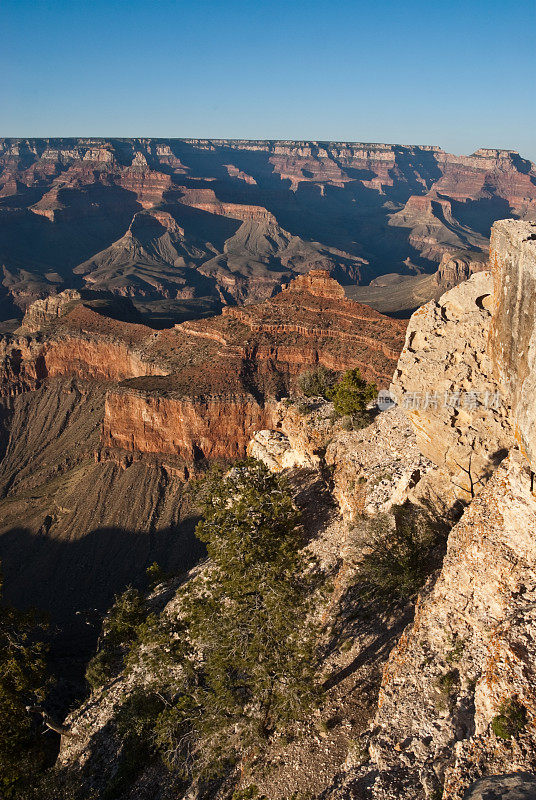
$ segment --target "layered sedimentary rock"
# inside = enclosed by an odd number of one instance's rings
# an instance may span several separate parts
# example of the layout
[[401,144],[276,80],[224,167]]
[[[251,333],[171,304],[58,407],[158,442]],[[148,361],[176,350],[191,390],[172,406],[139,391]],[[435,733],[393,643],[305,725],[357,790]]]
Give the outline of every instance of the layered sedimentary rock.
[[[279,798],[300,794],[339,800],[437,800],[531,797],[536,767],[536,614],[536,506],[530,460],[530,427],[514,439],[515,416],[527,421],[529,408],[520,405],[516,385],[530,377],[531,316],[516,313],[526,300],[519,288],[531,283],[533,242],[522,225],[507,223],[496,239],[495,293],[489,273],[479,273],[412,317],[393,383],[401,405],[381,413],[364,430],[348,430],[332,416],[332,405],[315,397],[297,404],[291,398],[272,405],[247,449],[277,471],[292,467],[291,482],[302,497],[316,487],[304,527],[312,550],[331,579],[316,613],[325,633],[320,654],[324,692],[322,706],[299,723],[299,739],[272,737],[252,764],[245,758],[231,777],[240,788],[256,785],[263,796]],[[355,357],[357,320],[384,336],[385,322],[349,304],[325,274],[312,274],[260,307],[230,310],[214,320],[183,324],[137,344],[145,359],[166,366],[179,363],[174,349],[180,341],[182,373],[136,377],[109,386],[108,402],[132,404],[133,412],[119,406],[110,417],[110,436],[132,437],[155,448],[188,449],[181,425],[190,413],[185,390],[195,377],[199,397],[205,396],[209,384],[230,399],[237,366],[243,386],[258,403],[290,385],[301,364],[310,363],[312,342],[317,336],[316,363],[327,363],[347,342],[349,358]],[[466,509],[449,533],[445,558],[427,581],[414,609],[413,598],[393,602],[361,593],[360,563],[377,543],[374,531],[395,503],[419,504],[452,525],[451,504],[457,493]],[[116,772],[123,744],[114,733],[114,719],[134,686],[132,672],[123,672],[67,719],[72,735],[64,738],[60,759],[63,765],[88,766],[88,786],[104,785]],[[169,794],[169,774],[152,761],[136,774],[130,791],[142,797]],[[205,378],[196,359],[196,347],[206,361],[216,353],[225,354],[224,363]],[[128,472],[142,464],[126,459],[120,465],[100,460],[95,466]],[[435,394],[443,390],[461,401],[444,405]],[[338,517],[326,499],[328,487],[342,514]],[[167,477],[173,474],[167,461],[154,453]],[[481,159],[507,158],[502,154],[482,153]],[[277,340],[277,324],[284,326],[284,341]],[[509,730],[511,708],[516,712],[514,731]],[[166,609],[177,614],[176,597]],[[202,425],[213,414],[206,405]],[[205,435],[196,418],[198,440]],[[383,664],[381,687],[375,680]]]
[[474,254],[465,254],[454,251],[448,251],[443,256],[439,265],[437,272],[434,276],[439,288],[444,292],[456,286],[469,278],[472,274],[489,269],[487,258],[483,255],[479,258]]
[[177,397],[133,391],[128,386],[108,391],[106,400],[102,439],[104,447],[110,447],[138,454],[155,453],[178,456],[191,464],[200,458],[213,459],[234,459],[244,456],[252,431],[264,428],[272,424],[272,412],[269,404],[259,403],[254,396],[247,394],[200,397]]
[[384,317],[372,310],[346,299],[340,286],[324,272],[315,271],[309,274],[269,301],[242,309],[229,308],[219,317],[177,325],[173,331],[163,332],[148,347],[147,353],[169,366],[168,378],[131,380],[109,391],[104,424],[104,446],[130,451],[162,452],[179,455],[189,461],[199,458],[232,458],[244,455],[253,431],[273,426],[274,401],[290,390],[300,372],[319,363],[333,369],[361,368],[366,378],[385,384],[403,340],[404,324]]
[[128,582],[143,583],[145,569],[155,560],[178,572],[192,565],[202,552],[192,536],[197,514],[185,484],[210,459],[229,460],[244,456],[253,431],[273,427],[276,399],[288,393],[303,368],[321,363],[342,368],[361,365],[368,376],[388,380],[403,342],[404,325],[346,299],[340,286],[324,272],[316,272],[265,304],[246,308],[241,315],[226,314],[157,331],[139,322],[129,300],[91,292],[69,290],[31,305],[18,332],[0,339],[1,400],[0,549],[7,599],[23,605],[29,602],[49,611],[62,628],[68,653],[86,648],[93,642],[84,616],[77,617],[76,611],[103,610]]
[[[0,139],[0,261],[4,269],[1,319],[14,317],[34,300],[67,288],[101,288],[173,311],[177,319],[197,308],[201,300],[213,309],[221,305],[264,300],[293,277],[315,266],[326,269],[346,284],[365,283],[388,272],[409,276],[422,272],[432,274],[447,255],[476,261],[486,250],[492,221],[510,215],[525,219],[535,219],[536,193],[534,166],[513,151],[485,149],[468,156],[453,156],[436,147],[334,142],[167,139]],[[426,299],[435,296],[436,286],[429,284]],[[449,280],[456,279],[457,268],[449,268]],[[177,225],[177,230],[162,220],[165,215]]]
[[402,345],[405,323],[387,318],[369,308],[346,299],[341,286],[324,271],[313,271],[267,302],[241,309],[228,308],[221,316],[181,324],[159,332],[139,323],[125,321],[130,307],[126,300],[111,306],[107,298],[68,291],[46,301],[37,301],[28,312],[19,332],[1,340],[0,357],[4,378],[1,392],[10,396],[37,387],[51,377],[69,377],[107,382],[102,445],[105,449],[139,453],[158,453],[178,457],[187,463],[206,458],[234,458],[243,455],[253,431],[271,426],[273,401],[289,392],[302,369],[319,364],[335,369],[361,368],[365,377],[385,386]]

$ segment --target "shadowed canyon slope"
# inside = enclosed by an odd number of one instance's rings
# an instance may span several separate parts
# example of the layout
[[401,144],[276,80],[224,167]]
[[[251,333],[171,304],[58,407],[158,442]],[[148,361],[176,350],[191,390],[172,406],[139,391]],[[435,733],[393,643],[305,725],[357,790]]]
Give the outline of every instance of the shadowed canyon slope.
[[[536,215],[536,174],[534,165],[511,150],[479,150],[471,156],[455,156],[430,146],[274,141],[146,139],[0,139],[0,265],[3,269],[1,319],[16,317],[32,300],[68,288],[104,289],[132,298],[143,309],[175,320],[194,317],[224,305],[263,300],[291,278],[312,268],[324,268],[346,285],[366,284],[384,274],[407,276],[419,284],[397,288],[387,305],[382,305],[395,286],[391,283],[357,299],[377,303],[386,310],[414,307],[480,267],[485,259],[490,228],[494,220],[508,216],[532,220]],[[428,279],[441,266],[435,282]]]

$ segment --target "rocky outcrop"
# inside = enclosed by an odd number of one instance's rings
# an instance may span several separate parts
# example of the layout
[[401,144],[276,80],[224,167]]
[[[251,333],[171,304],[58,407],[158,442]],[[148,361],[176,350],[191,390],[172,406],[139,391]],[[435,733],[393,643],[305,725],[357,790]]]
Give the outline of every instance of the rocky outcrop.
[[[390,796],[395,786],[408,797],[432,796],[442,790],[445,800],[460,800],[471,783],[483,775],[536,769],[536,741],[534,724],[536,717],[534,623],[534,593],[536,589],[536,548],[533,534],[536,529],[536,500],[532,494],[529,468],[521,455],[513,453],[499,468],[450,533],[447,552],[439,579],[420,599],[413,624],[405,633],[391,655],[384,672],[371,750],[372,760],[381,773],[375,797]],[[522,706],[524,721],[514,739],[501,739],[492,728],[493,720],[504,711],[504,704],[512,700]]]
[[320,463],[320,456],[303,450],[294,449],[291,445],[288,436],[280,430],[266,429],[255,432],[247,447],[247,455],[263,462],[272,472],[280,472],[286,469],[302,468],[317,468]]
[[449,489],[448,475],[420,453],[415,434],[405,415],[396,407],[381,413],[368,425],[359,431],[345,430],[345,420],[335,418],[332,403],[317,398],[299,403],[283,401],[275,407],[273,415],[274,429],[257,431],[248,445],[248,454],[261,460],[274,472],[295,468],[326,469],[332,482],[332,493],[344,521],[351,524],[362,518],[384,513],[407,501],[433,509],[440,515],[448,517],[456,502],[455,492]]
[[493,225],[490,253],[490,261],[494,284],[494,303],[490,345],[497,381],[512,407],[516,438],[531,464],[536,471],[536,266],[536,224],[505,220]]
[[27,310],[21,324],[21,330],[30,333],[34,333],[68,313],[73,307],[77,303],[81,300],[81,294],[76,290],[71,289],[64,291],[57,295],[51,295],[43,299],[35,301]]
[[469,280],[419,309],[410,320],[403,349],[393,379],[391,389],[402,409],[412,423],[421,452],[449,473],[461,499],[469,500],[492,473],[513,444],[513,431],[508,396],[501,392],[494,376],[492,360],[487,350],[493,304],[493,283],[488,271],[473,275]]
[[489,269],[487,260],[484,256],[477,258],[473,255],[451,252],[446,252],[443,256],[439,265],[437,272],[434,277],[440,289],[444,292],[467,280],[472,274]]
[[[534,225],[510,220],[496,224],[492,236],[493,285],[487,273],[480,273],[414,314],[392,386],[416,434],[418,447],[449,472],[455,487],[461,488],[458,466],[470,478],[471,502],[449,535],[446,555],[440,573],[431,577],[418,602],[413,620],[388,658],[383,674],[377,713],[369,734],[370,765],[350,769],[345,777],[346,792],[381,799],[401,795],[411,798],[442,796],[446,800],[485,796],[524,796],[536,767],[536,729],[534,595],[536,588],[536,505],[532,467],[533,404],[526,396],[534,377],[531,353],[533,318]],[[467,418],[461,415],[464,403],[447,413],[430,400],[416,409],[414,400],[404,403],[409,389],[429,395],[438,375],[453,385],[439,387],[447,391],[496,392],[503,410],[491,416],[480,403]],[[500,443],[510,452],[497,467],[493,465],[493,448]]]
[[454,505],[454,498],[440,484],[446,478],[430,460],[423,456],[418,447],[416,436],[404,415],[397,407],[379,414],[372,424],[360,431],[350,432],[339,431],[331,440],[326,450],[325,461],[332,472],[333,482],[333,493],[344,519],[352,522],[364,516],[370,517],[390,511],[394,505],[402,505],[407,499],[417,504],[426,501],[430,507],[437,507],[443,514],[447,514],[447,507]]

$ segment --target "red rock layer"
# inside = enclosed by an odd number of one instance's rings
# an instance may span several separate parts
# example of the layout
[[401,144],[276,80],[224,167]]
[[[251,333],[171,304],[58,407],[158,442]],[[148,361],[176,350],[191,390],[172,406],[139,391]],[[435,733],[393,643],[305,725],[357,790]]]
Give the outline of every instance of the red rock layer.
[[32,389],[48,377],[66,376],[108,382],[103,434],[103,448],[134,453],[161,453],[191,462],[203,458],[235,458],[243,455],[253,431],[272,426],[272,401],[290,392],[300,371],[320,363],[337,370],[359,367],[366,378],[384,386],[388,384],[404,341],[405,323],[388,318],[345,297],[342,288],[322,270],[316,270],[294,282],[270,301],[245,308],[228,308],[221,316],[186,323],[158,332],[140,324],[122,322],[106,317],[68,291],[49,301],[39,301],[27,313],[28,335],[3,339],[0,355],[6,394]]
[[161,453],[179,457],[188,462],[194,462],[200,457],[211,459],[235,459],[244,456],[253,431],[273,427],[271,407],[258,404],[251,396],[230,396],[219,398],[179,399],[119,391],[108,391],[106,400],[103,430],[103,446],[142,453]]

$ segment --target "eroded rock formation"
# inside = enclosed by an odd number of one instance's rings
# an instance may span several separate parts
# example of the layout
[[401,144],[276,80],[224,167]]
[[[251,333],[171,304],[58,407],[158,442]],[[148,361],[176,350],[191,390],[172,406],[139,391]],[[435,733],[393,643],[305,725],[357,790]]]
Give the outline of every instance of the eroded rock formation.
[[[31,306],[17,335],[2,339],[3,394],[11,395],[35,388],[48,378],[63,376],[108,382],[102,446],[134,453],[164,453],[191,462],[204,458],[235,458],[244,455],[253,431],[272,426],[272,403],[289,391],[301,370],[319,363],[336,370],[359,367],[367,379],[386,385],[403,342],[404,323],[386,318],[369,308],[346,299],[341,286],[324,271],[313,271],[269,301],[241,309],[230,308],[218,317],[185,323],[159,332],[138,323],[110,317],[102,307],[102,299],[84,298],[70,291]],[[125,316],[128,303],[118,308]]]
[[[508,215],[534,220],[536,203],[533,165],[511,150],[479,150],[471,156],[453,156],[437,147],[328,142],[171,139],[0,139],[0,262],[3,266],[1,320],[13,317],[35,300],[70,287],[106,289],[179,319],[228,304],[265,300],[293,277],[319,266],[349,284],[366,283],[384,273],[433,273],[441,261],[448,282],[456,279],[487,250],[487,239],[492,222]],[[433,283],[421,286],[427,300],[438,290]],[[447,267],[446,257],[457,262]]]
[[470,499],[492,473],[513,443],[513,430],[508,396],[501,392],[494,376],[492,360],[487,350],[493,304],[493,282],[489,272],[481,272],[415,312],[408,327],[405,344],[394,375],[391,389],[413,426],[421,452],[450,473],[462,499]]

